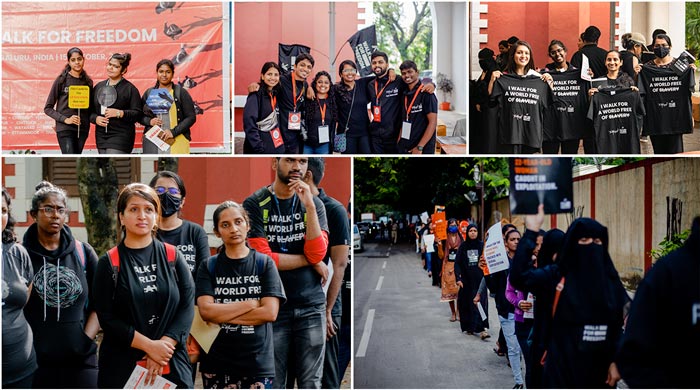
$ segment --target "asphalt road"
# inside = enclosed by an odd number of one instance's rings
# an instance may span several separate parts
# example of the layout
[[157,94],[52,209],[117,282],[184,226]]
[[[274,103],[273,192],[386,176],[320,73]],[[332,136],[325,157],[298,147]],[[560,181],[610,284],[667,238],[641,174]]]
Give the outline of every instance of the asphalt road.
[[450,311],[448,303],[440,303],[440,288],[431,285],[431,280],[422,268],[419,255],[415,253],[415,246],[406,244],[390,247],[385,244],[368,243],[364,252],[356,253],[353,261],[354,317],[354,388],[394,389],[409,388],[417,389],[430,388],[512,388],[514,384],[511,371],[506,362],[506,358],[497,356],[493,351],[500,327],[492,298],[489,303],[490,338],[483,341],[478,337],[461,333],[458,322],[450,322]]

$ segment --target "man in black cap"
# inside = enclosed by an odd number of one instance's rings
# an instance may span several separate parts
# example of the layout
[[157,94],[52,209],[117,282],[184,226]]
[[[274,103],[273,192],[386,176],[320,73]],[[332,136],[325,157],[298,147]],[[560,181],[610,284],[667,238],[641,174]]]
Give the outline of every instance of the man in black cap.
[[607,73],[607,69],[605,65],[605,59],[608,52],[598,46],[598,41],[601,35],[600,30],[595,26],[588,26],[582,35],[583,45],[573,56],[570,64],[579,69],[582,67],[582,56],[585,55],[588,59],[589,65],[593,73],[594,78],[604,77]]

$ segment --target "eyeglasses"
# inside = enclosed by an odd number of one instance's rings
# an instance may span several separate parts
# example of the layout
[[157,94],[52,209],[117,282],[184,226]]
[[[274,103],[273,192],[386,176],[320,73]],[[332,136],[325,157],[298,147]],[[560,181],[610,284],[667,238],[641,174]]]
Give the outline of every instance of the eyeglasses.
[[343,68],[342,73],[349,74],[353,74],[357,73],[357,71],[356,69],[348,68],[349,69],[344,69]]
[[68,209],[64,207],[45,206],[40,208],[47,216],[52,216],[56,214],[56,213],[61,216],[63,216],[67,214],[68,213]]
[[180,190],[176,187],[169,187],[158,186],[154,188],[158,195],[165,194],[166,190],[169,194],[174,195],[180,195]]

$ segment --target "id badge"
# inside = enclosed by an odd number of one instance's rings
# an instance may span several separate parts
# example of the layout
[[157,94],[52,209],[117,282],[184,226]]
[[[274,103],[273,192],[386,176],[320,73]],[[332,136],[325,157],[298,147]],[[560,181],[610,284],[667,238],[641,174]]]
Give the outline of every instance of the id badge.
[[288,129],[291,130],[301,130],[301,114],[296,112],[291,112],[290,114],[289,112]]
[[270,133],[274,147],[277,148],[283,145],[284,143],[281,133],[279,128],[276,128],[270,131]]
[[403,139],[410,140],[411,130],[411,124],[410,122],[406,122],[404,121],[402,125],[401,138]]
[[380,106],[374,106],[373,109],[372,113],[373,115],[373,121],[376,122],[381,122],[381,110]]
[[329,126],[327,125],[323,125],[318,127],[319,141],[319,143],[327,143],[330,141]]

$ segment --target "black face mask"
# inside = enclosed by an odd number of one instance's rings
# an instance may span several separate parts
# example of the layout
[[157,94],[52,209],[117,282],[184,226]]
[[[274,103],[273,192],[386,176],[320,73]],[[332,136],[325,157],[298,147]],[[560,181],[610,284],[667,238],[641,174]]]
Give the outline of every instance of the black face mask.
[[159,195],[159,197],[161,204],[161,213],[163,217],[169,217],[177,212],[181,207],[182,199],[174,196],[167,192]]
[[484,72],[487,72],[495,70],[497,66],[495,60],[492,58],[491,58],[483,60],[479,60],[479,64],[481,68]]
[[657,47],[653,49],[655,56],[659,58],[663,58],[670,54],[670,48],[668,47]]

